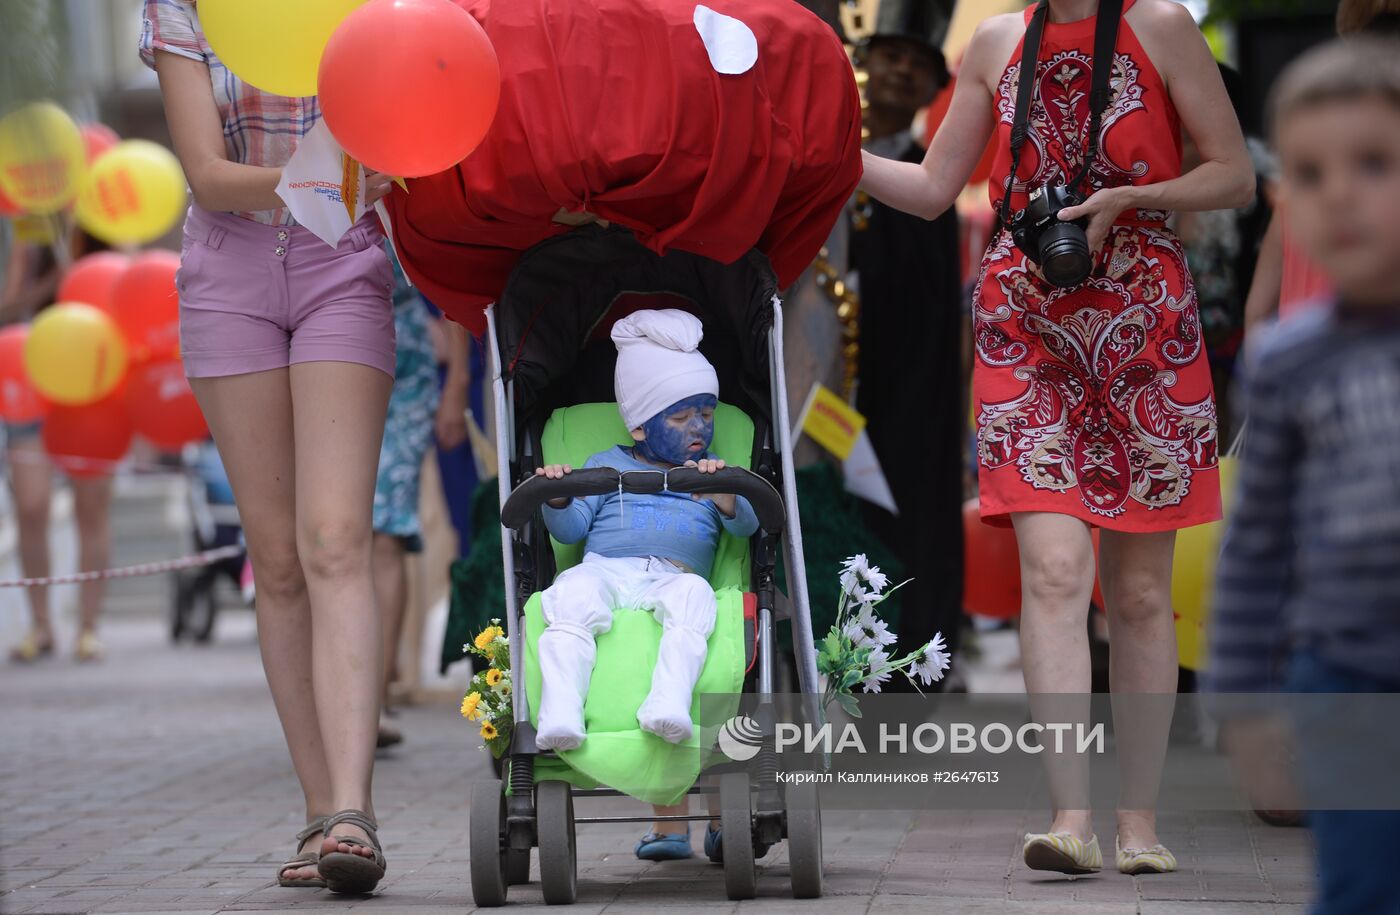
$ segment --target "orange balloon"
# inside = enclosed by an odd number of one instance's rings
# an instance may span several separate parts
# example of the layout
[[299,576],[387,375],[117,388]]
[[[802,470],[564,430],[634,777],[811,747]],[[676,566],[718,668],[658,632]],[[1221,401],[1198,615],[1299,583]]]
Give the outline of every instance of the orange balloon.
[[85,147],[87,160],[89,165],[103,153],[120,143],[120,137],[114,130],[106,125],[95,122],[91,122],[81,125],[80,130]]
[[28,324],[18,324],[0,329],[0,419],[10,423],[28,423],[41,419],[49,410],[50,404],[40,396],[29,379],[23,362],[23,348],[28,335]]
[[112,251],[101,251],[84,256],[74,263],[65,275],[58,291],[57,300],[63,302],[80,302],[97,307],[108,313],[112,313],[112,296],[116,283],[131,265],[131,257]]
[[133,362],[170,359],[178,355],[178,300],[174,277],[181,261],[179,255],[167,250],[150,250],[137,255],[126,271],[117,281],[112,292],[112,315],[128,346]]
[[183,365],[178,359],[148,363],[138,366],[129,376],[127,392],[127,407],[136,433],[163,451],[177,451],[186,444],[202,440],[209,435],[208,427],[184,373]]
[[1021,612],[1021,581],[1018,550],[1014,531],[1009,527],[998,527],[983,523],[980,518],[979,500],[975,498],[964,503],[963,510],[964,544],[964,607],[968,613],[999,619],[1014,619]]
[[495,115],[500,93],[500,73],[496,54],[485,31],[467,11],[446,0],[372,0],[346,16],[325,46],[318,70],[318,100],[328,127],[345,151],[371,169],[394,176],[416,177],[432,174],[454,166],[473,151],[485,135]]
[[116,463],[126,455],[134,436],[134,429],[127,411],[125,390],[119,389],[96,403],[73,407],[55,405],[44,422],[42,437],[44,448],[54,462],[70,476],[88,478],[110,475]]

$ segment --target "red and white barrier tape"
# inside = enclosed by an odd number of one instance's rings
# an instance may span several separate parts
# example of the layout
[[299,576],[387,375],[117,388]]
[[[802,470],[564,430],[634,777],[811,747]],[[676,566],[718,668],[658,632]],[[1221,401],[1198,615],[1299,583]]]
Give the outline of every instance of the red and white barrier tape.
[[45,586],[78,583],[99,580],[129,578],[209,565],[220,560],[241,555],[245,548],[239,545],[230,545],[179,558],[120,568],[100,570],[56,576],[10,580],[0,580],[0,588]]
[[178,464],[167,464],[152,462],[142,462],[127,458],[111,460],[71,455],[53,455],[44,451],[10,448],[5,453],[6,459],[18,463],[38,463],[51,464],[61,470],[87,471],[114,474],[118,472],[151,474],[162,473],[169,474],[184,473],[188,469]]

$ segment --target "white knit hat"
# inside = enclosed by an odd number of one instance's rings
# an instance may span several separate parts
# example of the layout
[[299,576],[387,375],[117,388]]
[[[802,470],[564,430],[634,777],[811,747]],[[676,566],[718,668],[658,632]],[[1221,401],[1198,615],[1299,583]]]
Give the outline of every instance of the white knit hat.
[[646,421],[677,402],[700,394],[719,395],[719,385],[716,370],[697,349],[703,337],[703,326],[698,318],[680,309],[638,311],[620,320],[612,328],[611,337],[618,349],[615,377],[615,391],[622,419],[629,430],[641,427]]

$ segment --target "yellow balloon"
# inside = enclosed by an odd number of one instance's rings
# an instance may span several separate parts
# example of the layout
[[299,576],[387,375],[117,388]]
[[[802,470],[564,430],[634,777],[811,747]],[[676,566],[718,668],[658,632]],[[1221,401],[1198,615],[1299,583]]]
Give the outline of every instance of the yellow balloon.
[[78,406],[98,401],[113,391],[125,376],[128,360],[126,348],[119,331],[111,317],[99,308],[82,303],[60,303],[46,309],[32,322],[23,353],[24,366],[31,382],[43,397],[60,404]]
[[86,168],[86,150],[79,128],[64,110],[52,102],[38,102],[23,106],[0,119],[0,189],[15,203],[28,212],[40,215],[58,212],[72,202],[78,191]]
[[[1215,576],[1226,520],[1180,530],[1177,535],[1173,563],[1172,600],[1175,618],[1180,666],[1199,672],[1206,667],[1207,649],[1206,637],[1212,608]],[[1220,485],[1227,510],[1233,495],[1237,460],[1227,457],[1220,460]]]
[[244,81],[268,93],[293,97],[317,95],[317,74],[322,53],[332,33],[345,17],[366,0],[201,0],[197,7],[201,25],[212,50],[231,72]]
[[144,244],[159,238],[175,225],[186,208],[186,182],[179,162],[171,152],[158,144],[144,140],[129,140],[119,143],[99,156],[90,169],[76,204],[76,216],[85,230],[111,244]]

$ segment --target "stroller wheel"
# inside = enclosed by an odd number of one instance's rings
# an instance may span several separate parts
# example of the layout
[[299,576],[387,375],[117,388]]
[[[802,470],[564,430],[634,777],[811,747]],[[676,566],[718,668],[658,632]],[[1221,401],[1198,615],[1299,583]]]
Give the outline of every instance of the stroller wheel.
[[756,875],[753,836],[753,815],[748,772],[741,771],[721,774],[719,787],[724,859],[723,863],[727,896],[732,900],[750,899],[756,897]]
[[493,779],[473,782],[471,788],[469,844],[470,875],[472,891],[476,905],[483,907],[496,907],[505,905],[507,895],[505,833],[505,798],[501,782]]
[[530,861],[531,854],[529,849],[523,849],[505,848],[504,856],[505,877],[507,885],[520,885],[529,883]]
[[538,832],[540,878],[545,902],[550,905],[573,904],[576,898],[577,885],[575,824],[572,797],[569,783],[558,780],[543,780],[536,785],[536,804]]
[[172,642],[178,643],[184,634],[191,596],[190,578],[178,572],[172,576],[173,590],[170,621],[170,636]]
[[794,897],[799,899],[816,898],[822,896],[823,886],[821,817],[818,787],[813,781],[788,786],[785,795],[786,836],[790,869],[790,878]]
[[197,583],[203,587],[196,587],[191,596],[189,617],[187,623],[194,640],[199,643],[208,643],[212,636],[217,608],[213,582],[209,579],[199,579]]

